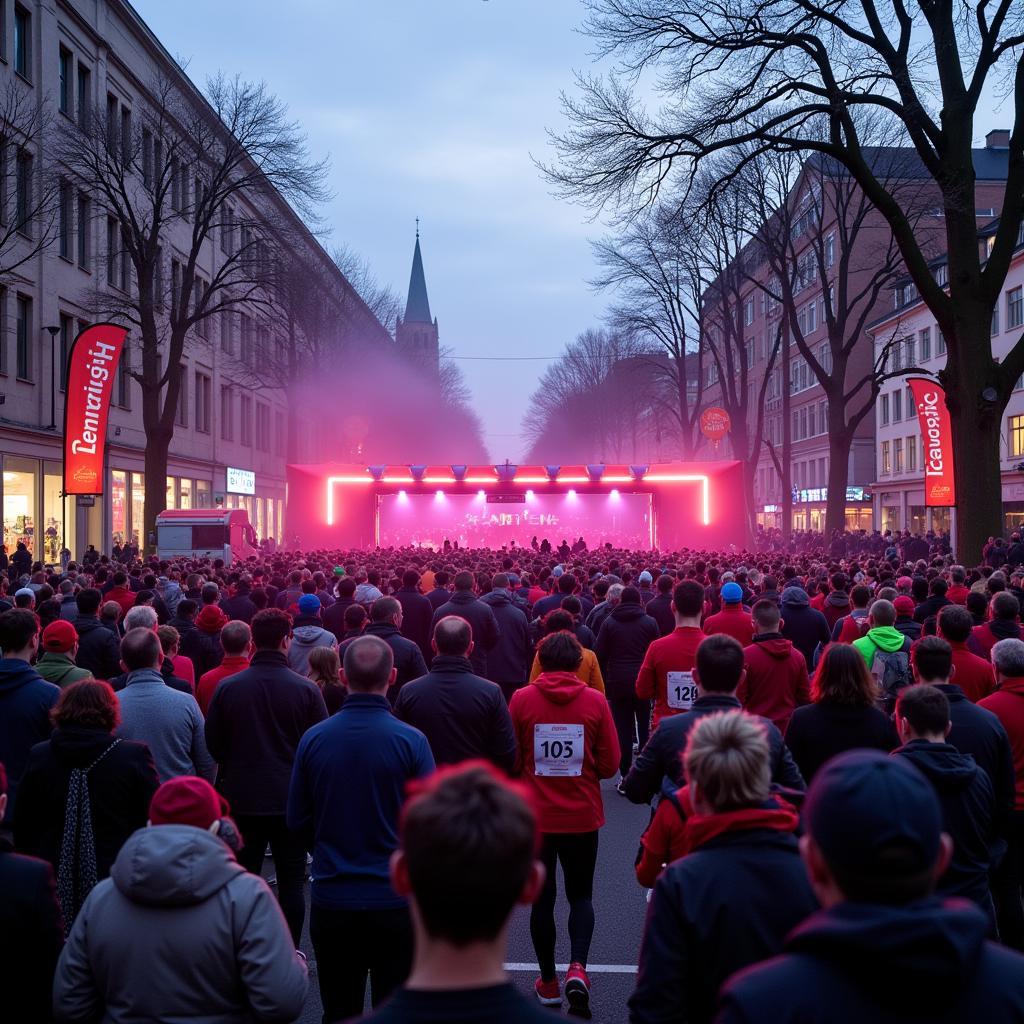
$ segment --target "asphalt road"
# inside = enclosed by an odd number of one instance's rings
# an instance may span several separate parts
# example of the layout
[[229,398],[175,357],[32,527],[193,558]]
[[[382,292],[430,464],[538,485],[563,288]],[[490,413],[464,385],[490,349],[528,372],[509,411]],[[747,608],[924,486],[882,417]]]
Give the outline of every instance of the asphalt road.
[[[646,908],[645,892],[636,882],[633,868],[639,837],[649,819],[649,809],[630,804],[615,792],[613,783],[607,781],[603,786],[607,823],[601,831],[594,897],[596,924],[590,959],[591,1001],[594,1024],[623,1024],[628,1018],[626,1003],[632,990]],[[510,928],[508,957],[511,978],[524,992],[531,993],[537,972],[529,930],[529,908],[517,908]],[[315,975],[317,970],[307,930],[302,947],[309,957],[312,983],[300,1024],[320,1024],[322,1012]],[[568,908],[561,894],[562,884],[559,878],[559,898],[556,912],[559,940],[556,952],[560,968],[564,969],[569,953],[566,926]],[[268,857],[265,874],[271,876],[274,868]],[[568,1004],[563,1004],[563,1016]]]

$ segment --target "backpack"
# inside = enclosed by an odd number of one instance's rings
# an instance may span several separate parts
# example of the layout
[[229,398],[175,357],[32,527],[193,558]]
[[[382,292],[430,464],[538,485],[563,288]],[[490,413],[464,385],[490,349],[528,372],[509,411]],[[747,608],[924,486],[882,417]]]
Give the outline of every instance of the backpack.
[[893,713],[898,695],[902,689],[912,684],[913,680],[910,665],[910,652],[911,641],[906,637],[900,651],[888,652],[876,647],[870,670],[878,685],[880,693],[879,702],[881,709],[888,714]]

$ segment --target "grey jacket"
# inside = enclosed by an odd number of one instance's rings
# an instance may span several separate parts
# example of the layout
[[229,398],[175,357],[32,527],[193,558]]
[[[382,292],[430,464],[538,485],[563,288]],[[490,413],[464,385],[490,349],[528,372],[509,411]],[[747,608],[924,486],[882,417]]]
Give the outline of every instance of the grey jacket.
[[287,656],[289,668],[301,675],[308,676],[309,670],[309,658],[312,651],[315,647],[336,647],[337,639],[334,634],[318,625],[297,625],[293,630],[293,637],[288,649]]
[[203,716],[194,697],[168,686],[159,671],[143,669],[130,673],[124,688],[117,693],[120,704],[122,721],[117,733],[121,737],[146,743],[150,748],[161,783],[171,778],[184,775],[198,775],[213,783],[217,766],[206,748]]
[[296,954],[277,901],[262,878],[244,871],[223,841],[204,830],[184,824],[140,829],[128,839],[113,865],[111,875],[92,890],[77,918],[58,963],[53,993],[55,1020],[60,1023],[132,1024],[139,1021],[172,1021],[193,1024],[247,1024],[294,1021],[301,1013],[307,990],[306,966]]

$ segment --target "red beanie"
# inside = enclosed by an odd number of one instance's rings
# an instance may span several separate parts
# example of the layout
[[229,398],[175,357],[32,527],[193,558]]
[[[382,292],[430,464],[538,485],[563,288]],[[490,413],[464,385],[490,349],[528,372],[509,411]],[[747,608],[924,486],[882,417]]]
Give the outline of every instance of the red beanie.
[[218,605],[206,605],[201,610],[196,620],[196,626],[204,632],[212,634],[220,631],[229,621],[227,616]]
[[215,821],[229,813],[230,809],[227,803],[206,780],[193,776],[181,776],[169,780],[158,787],[152,799],[149,810],[149,818],[153,825],[189,825],[206,830]]
[[915,610],[915,606],[912,598],[906,595],[899,595],[893,603],[894,607],[898,614],[907,615],[913,615]]

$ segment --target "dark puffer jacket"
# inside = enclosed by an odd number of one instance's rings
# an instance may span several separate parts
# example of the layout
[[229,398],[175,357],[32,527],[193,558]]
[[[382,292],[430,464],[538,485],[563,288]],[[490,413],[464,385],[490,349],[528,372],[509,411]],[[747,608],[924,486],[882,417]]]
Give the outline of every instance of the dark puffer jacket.
[[605,682],[606,692],[609,698],[628,698],[634,695],[636,680],[650,644],[660,636],[658,624],[639,604],[618,604],[602,624],[594,646]]

